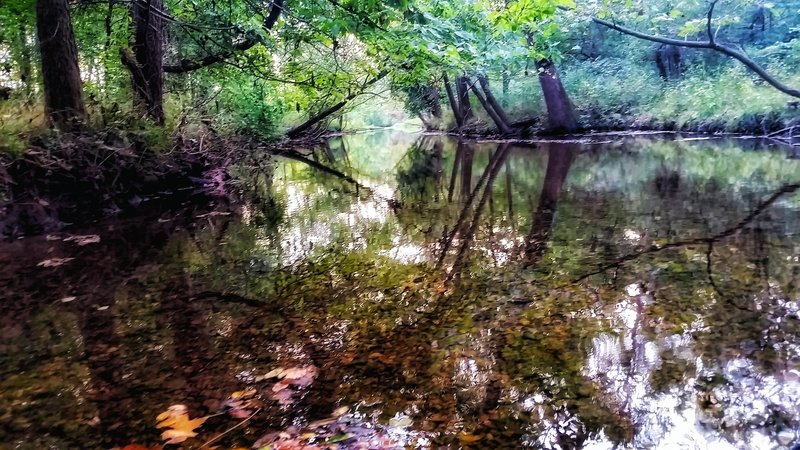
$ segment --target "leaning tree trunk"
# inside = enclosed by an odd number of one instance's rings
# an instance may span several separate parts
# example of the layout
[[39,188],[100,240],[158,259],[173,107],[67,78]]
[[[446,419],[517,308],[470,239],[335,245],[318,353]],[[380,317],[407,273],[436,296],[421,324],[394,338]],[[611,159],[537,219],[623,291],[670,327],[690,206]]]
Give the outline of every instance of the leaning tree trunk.
[[464,124],[464,119],[461,113],[457,98],[455,96],[448,77],[446,73],[443,76],[443,81],[448,99],[450,105],[458,128],[461,128]]
[[321,111],[314,115],[304,122],[287,131],[286,135],[291,139],[298,138],[314,126],[342,109],[351,101],[363,93],[369,88],[381,80],[388,75],[388,70],[383,70],[374,77],[364,83],[359,91],[352,92],[342,100],[334,105]]
[[506,126],[510,126],[511,122],[508,117],[504,110],[503,106],[499,103],[491,90],[488,78],[483,74],[479,74],[478,79],[483,90],[485,94],[487,101],[506,125]]
[[135,73],[137,68],[131,67],[135,62],[129,60],[127,64],[133,73],[132,80],[137,103],[146,111],[148,117],[159,125],[163,125],[165,120],[163,103],[164,81],[163,61],[164,47],[163,0],[141,0],[132,4],[131,10],[134,32],[133,53],[139,73]]
[[494,108],[483,96],[478,88],[475,84],[471,84],[472,89],[476,97],[479,101],[482,106],[487,113],[494,122],[498,129],[502,134],[511,134],[512,131],[507,122],[502,119],[502,118]]
[[86,115],[78,59],[78,54],[73,32],[67,0],[37,0],[36,7],[37,34],[39,41],[45,97],[45,111],[49,122],[62,129],[67,129],[85,119]]
[[571,133],[578,130],[577,120],[571,102],[555,67],[551,61],[545,59],[538,62],[537,66],[539,70],[539,79],[547,107],[550,131],[556,133]]
[[473,112],[469,97],[469,81],[465,76],[457,77],[456,84],[460,114],[465,124],[473,117]]

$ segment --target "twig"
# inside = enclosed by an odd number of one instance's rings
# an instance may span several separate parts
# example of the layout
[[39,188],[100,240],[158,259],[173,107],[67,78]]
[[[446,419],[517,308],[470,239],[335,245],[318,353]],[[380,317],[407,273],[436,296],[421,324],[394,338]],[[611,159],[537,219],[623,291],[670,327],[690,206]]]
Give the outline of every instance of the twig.
[[256,414],[260,412],[262,408],[258,408],[249,416],[237,424],[221,433],[211,439],[207,441],[198,448],[200,449],[205,448],[214,442],[218,440],[228,433],[241,426],[253,418]]

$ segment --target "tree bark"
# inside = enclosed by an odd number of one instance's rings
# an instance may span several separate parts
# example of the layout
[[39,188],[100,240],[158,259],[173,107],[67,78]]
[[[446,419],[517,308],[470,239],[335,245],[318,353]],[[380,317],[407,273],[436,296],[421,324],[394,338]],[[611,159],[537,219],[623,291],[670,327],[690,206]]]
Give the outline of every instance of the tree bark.
[[379,81],[388,75],[388,71],[384,70],[379,73],[373,78],[366,82],[359,91],[350,94],[341,101],[330,107],[325,109],[311,117],[305,122],[291,129],[287,133],[287,137],[294,139],[298,137],[313,126],[342,109],[350,101],[362,94],[365,90]]
[[76,46],[67,0],[37,0],[36,7],[37,33],[39,41],[45,97],[45,110],[48,120],[59,128],[67,130],[77,123],[85,120],[86,114]]
[[427,102],[432,116],[438,119],[442,119],[442,110],[440,102],[440,92],[435,84],[431,83],[428,90],[427,95]]
[[508,125],[501,117],[493,107],[483,96],[478,88],[475,84],[470,83],[472,90],[479,102],[489,115],[492,119],[496,125],[499,131],[503,134],[511,134],[512,132],[511,128]]
[[484,92],[487,101],[492,107],[508,128],[510,126],[511,122],[504,110],[503,106],[499,103],[491,90],[488,78],[483,74],[478,75],[478,77],[481,87]]
[[458,96],[458,101],[460,113],[465,124],[474,116],[469,96],[469,82],[466,76],[459,76],[456,81],[456,88]]
[[[136,61],[127,61],[126,64],[133,74],[133,89],[136,97],[135,101],[146,113],[149,118],[159,125],[163,125],[165,120],[163,105],[164,85],[163,57],[164,51],[164,45],[163,0],[139,0],[131,4],[131,14],[134,30],[133,55]],[[135,73],[135,69],[130,65],[135,62],[141,72],[138,77]]]
[[539,72],[539,79],[545,100],[548,113],[549,127],[551,132],[558,133],[569,133],[576,132],[578,128],[577,122],[571,102],[562,83],[555,67],[551,61],[545,59],[538,62],[537,65]]
[[461,128],[464,124],[464,119],[459,108],[458,101],[454,94],[452,87],[445,72],[443,75],[443,81],[449,102],[458,128]]

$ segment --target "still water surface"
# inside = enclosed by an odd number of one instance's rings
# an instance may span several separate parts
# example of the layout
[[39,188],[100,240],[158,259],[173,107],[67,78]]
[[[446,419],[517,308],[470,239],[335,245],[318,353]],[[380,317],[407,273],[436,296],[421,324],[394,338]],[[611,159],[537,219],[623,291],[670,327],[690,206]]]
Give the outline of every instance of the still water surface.
[[108,448],[162,443],[155,416],[176,404],[186,405],[190,418],[210,416],[182,446],[197,449],[216,436],[218,448],[463,448],[610,449],[614,448],[757,449],[791,448],[800,441],[800,199],[800,160],[748,140],[627,139],[606,144],[544,143],[523,146],[462,142],[446,137],[396,133],[375,133],[334,139],[322,148],[233,171],[240,201],[187,206],[181,210],[101,223],[88,228],[0,244],[0,448]]

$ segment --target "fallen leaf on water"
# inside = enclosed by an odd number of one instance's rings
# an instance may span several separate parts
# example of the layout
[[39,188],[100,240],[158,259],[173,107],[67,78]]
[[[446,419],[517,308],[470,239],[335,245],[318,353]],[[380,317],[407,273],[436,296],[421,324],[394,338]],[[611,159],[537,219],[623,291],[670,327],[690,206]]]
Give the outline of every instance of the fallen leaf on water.
[[196,436],[197,434],[194,430],[202,425],[208,418],[208,416],[194,419],[189,419],[188,410],[185,405],[171,405],[167,411],[157,416],[157,428],[169,428],[162,433],[162,438],[169,444],[177,444]]
[[285,389],[277,392],[272,395],[272,399],[278,401],[279,404],[284,406],[292,403],[292,391],[289,389]]
[[271,371],[266,374],[262,377],[258,377],[256,378],[261,378],[262,381],[263,380],[280,377],[283,374],[284,370],[280,368]]
[[389,424],[390,426],[397,427],[401,427],[401,428],[409,426],[413,423],[412,419],[407,417],[402,417],[398,418],[394,418],[390,419]]
[[159,450],[163,449],[163,446],[159,445],[151,446],[146,446],[138,444],[130,444],[125,446],[118,450]]
[[336,443],[343,442],[352,438],[352,434],[340,434],[342,435],[333,436],[327,439],[326,442],[331,443]]
[[312,365],[301,367],[297,367],[284,370],[282,375],[283,381],[295,386],[309,386],[317,374],[317,370],[316,367]]
[[473,443],[478,441],[483,437],[475,435],[471,434],[462,434],[459,436],[459,440],[462,444],[466,444]]
[[69,242],[74,241],[78,246],[83,246],[96,243],[100,243],[101,239],[99,235],[77,235],[73,236],[69,236],[62,241]]
[[257,390],[250,388],[244,391],[239,391],[232,393],[228,399],[222,404],[228,414],[232,417],[238,419],[245,419],[249,417],[257,410],[264,405],[255,397]]
[[51,259],[43,260],[36,265],[39,267],[51,268],[49,267],[58,267],[67,263],[75,259],[76,258],[52,258]]

